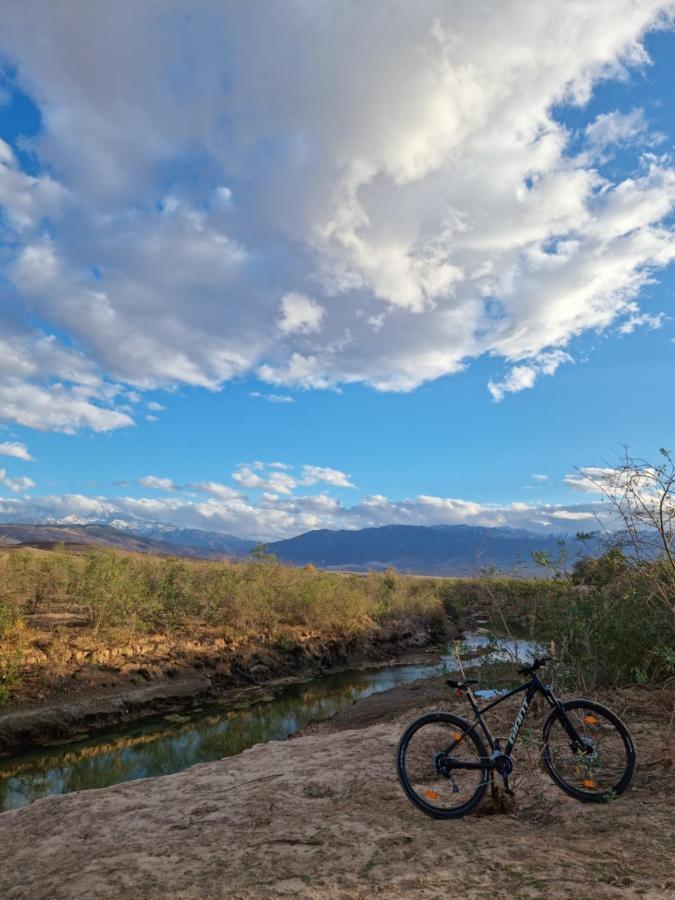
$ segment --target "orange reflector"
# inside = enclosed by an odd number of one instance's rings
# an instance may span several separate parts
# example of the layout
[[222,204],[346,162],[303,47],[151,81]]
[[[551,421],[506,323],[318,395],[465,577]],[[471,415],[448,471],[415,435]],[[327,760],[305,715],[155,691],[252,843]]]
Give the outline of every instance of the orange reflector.
[[593,725],[597,725],[598,724],[598,720],[595,716],[591,715],[588,715],[584,717],[584,721],[589,724]]
[[463,736],[463,735],[458,732],[453,732],[453,739],[458,742],[462,740]]
[[589,779],[584,779],[582,783],[583,787],[591,789],[593,789],[596,787],[596,783],[593,780]]
[[435,791],[431,790],[427,790],[424,795],[429,799],[434,800],[438,800],[439,798],[439,794]]

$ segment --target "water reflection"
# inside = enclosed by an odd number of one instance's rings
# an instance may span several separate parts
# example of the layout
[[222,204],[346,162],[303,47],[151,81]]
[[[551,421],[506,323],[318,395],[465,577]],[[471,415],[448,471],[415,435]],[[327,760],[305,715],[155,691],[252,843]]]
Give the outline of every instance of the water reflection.
[[[156,722],[88,741],[0,761],[0,812],[19,807],[45,796],[107,786],[116,783],[177,772],[195,764],[237,754],[257,743],[286,738],[314,721],[327,719],[359,699],[410,682],[457,668],[451,644],[442,656],[426,665],[406,665],[374,670],[353,670],[321,677],[306,683],[291,685],[275,698],[244,709],[208,711],[169,721]],[[475,651],[486,648],[489,639],[481,635],[471,635],[465,641],[463,646]],[[528,642],[520,642],[521,658],[531,655]]]

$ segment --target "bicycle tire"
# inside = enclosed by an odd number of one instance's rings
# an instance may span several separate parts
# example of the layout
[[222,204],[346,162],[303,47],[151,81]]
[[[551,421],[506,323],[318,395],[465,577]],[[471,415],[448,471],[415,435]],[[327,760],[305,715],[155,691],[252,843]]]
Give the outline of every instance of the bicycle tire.
[[[581,802],[592,803],[607,802],[623,794],[628,788],[633,778],[636,765],[636,754],[634,744],[626,726],[616,714],[606,707],[593,701],[582,699],[576,699],[562,702],[564,712],[578,713],[571,718],[580,734],[593,745],[594,730],[605,729],[605,734],[614,740],[615,754],[618,761],[623,751],[620,775],[611,775],[611,769],[606,777],[611,784],[600,784],[597,777],[603,761],[597,762],[598,752],[597,746],[590,754],[573,753],[558,710],[553,710],[544,724],[542,734],[542,760],[545,768],[556,785],[567,794]],[[576,778],[581,784],[577,785],[570,782],[560,770],[566,762],[577,770]],[[560,746],[560,750],[552,749],[553,744]],[[566,741],[567,750],[563,749]]]
[[[406,729],[401,737],[397,748],[396,759],[397,773],[403,790],[414,805],[426,814],[434,818],[448,819],[461,817],[472,811],[481,801],[486,791],[489,779],[488,754],[484,744],[480,737],[466,720],[449,713],[439,712],[426,714],[415,721]],[[481,778],[475,790],[466,802],[454,807],[444,807],[431,802],[419,793],[413,785],[407,763],[408,753],[412,741],[419,732],[428,725],[441,726],[439,737],[431,747],[441,751],[447,748],[448,736],[442,741],[441,736],[446,725],[450,733],[451,744],[459,745],[463,739],[471,743],[464,747],[472,746],[474,756],[487,764],[481,769],[460,771],[476,773],[471,779],[466,779],[470,783],[475,778]],[[425,763],[426,777],[434,776],[440,788],[447,781],[433,769],[432,756]],[[460,792],[453,777],[452,786],[447,793],[455,793]],[[440,800],[440,793],[434,789],[426,792],[428,797],[435,794]],[[462,737],[457,740],[458,732]]]

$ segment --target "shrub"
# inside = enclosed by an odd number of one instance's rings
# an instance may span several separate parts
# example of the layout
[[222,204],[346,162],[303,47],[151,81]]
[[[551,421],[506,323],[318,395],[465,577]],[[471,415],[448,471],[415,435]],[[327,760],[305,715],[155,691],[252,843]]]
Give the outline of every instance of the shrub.
[[642,563],[624,555],[620,548],[613,547],[601,557],[578,561],[569,577],[550,580],[511,578],[464,579],[444,582],[441,593],[451,615],[474,608],[488,619],[491,630],[497,633],[509,632],[544,643],[553,641],[561,675],[569,683],[585,688],[629,682],[662,681],[675,674],[675,637],[673,616],[667,604],[663,604],[661,562]]
[[62,550],[46,553],[18,550],[0,551],[0,636],[26,613],[65,607],[86,612],[95,633],[122,630],[128,634],[187,628],[199,623],[207,627],[217,627],[232,639],[245,639],[253,635],[269,638],[290,625],[328,634],[353,633],[386,621],[413,615],[437,620],[445,617],[435,581],[405,578],[392,571],[382,574],[359,575],[324,572],[312,566],[297,568],[281,564],[261,547],[246,563],[215,562],[135,555],[107,549],[94,549],[78,555]]

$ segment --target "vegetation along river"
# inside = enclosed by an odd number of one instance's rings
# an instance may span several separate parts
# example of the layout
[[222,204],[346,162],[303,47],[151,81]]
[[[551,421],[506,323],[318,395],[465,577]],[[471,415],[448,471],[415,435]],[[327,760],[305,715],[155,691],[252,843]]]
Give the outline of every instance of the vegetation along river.
[[[196,764],[234,755],[258,743],[284,739],[314,722],[328,719],[357,700],[420,679],[429,678],[457,668],[453,649],[451,644],[426,664],[400,664],[382,668],[349,670],[290,685],[274,697],[244,708],[207,708],[184,715],[170,715],[159,721],[125,729],[92,739],[0,760],[0,812],[26,805],[44,796],[104,787],[117,783],[174,773]],[[496,655],[506,658],[516,652],[519,659],[529,659],[532,651],[527,641],[519,641],[514,645],[506,641]],[[475,652],[487,647],[488,639],[482,635],[466,635],[463,640],[463,648]],[[479,657],[470,664],[481,664]]]

